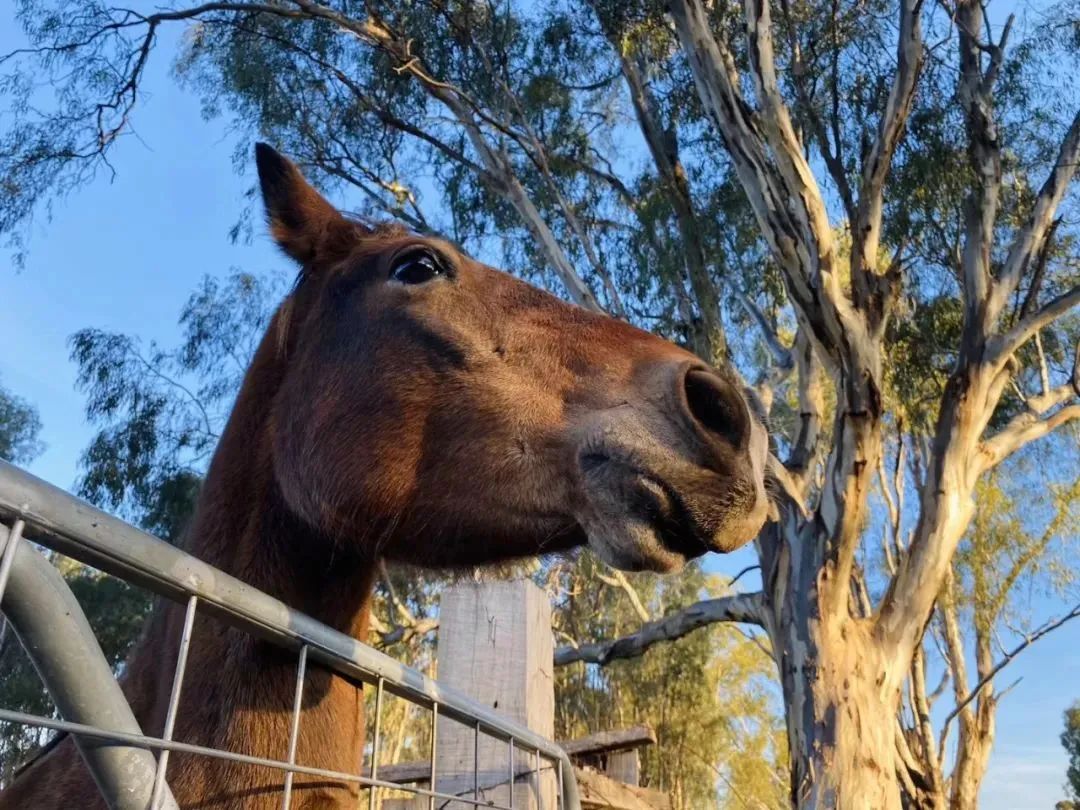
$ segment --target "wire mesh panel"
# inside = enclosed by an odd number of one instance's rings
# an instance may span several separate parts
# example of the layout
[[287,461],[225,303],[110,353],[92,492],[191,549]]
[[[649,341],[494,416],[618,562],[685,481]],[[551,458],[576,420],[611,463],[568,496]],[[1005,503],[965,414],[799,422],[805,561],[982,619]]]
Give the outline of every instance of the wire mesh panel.
[[[391,658],[290,608],[277,600],[6,463],[0,462],[0,608],[18,633],[59,710],[59,719],[0,707],[0,721],[71,733],[109,806],[129,810],[176,808],[165,778],[169,755],[175,752],[282,772],[281,808],[288,810],[294,803],[294,776],[298,774],[358,786],[371,810],[391,796],[410,796],[414,807],[482,807],[523,810],[514,787],[540,784],[541,772],[558,777],[554,799],[543,807],[580,810],[577,789],[567,755],[555,744]],[[232,626],[296,653],[295,685],[283,760],[178,741],[173,736],[181,702],[196,615],[204,611]],[[186,606],[162,736],[145,735],[136,722],[80,609],[60,576],[34,547],[34,542]],[[312,667],[329,670],[352,682],[374,687],[373,716],[366,763],[357,762],[354,772],[321,768],[297,760],[298,742],[302,730],[305,687]],[[419,706],[428,714],[429,770],[419,779],[392,781],[380,773],[383,739],[381,718],[390,697]],[[441,781],[436,758],[440,721],[466,726],[473,739],[472,773]],[[480,773],[478,752],[484,737],[506,746],[506,774]],[[11,583],[21,580],[20,599],[50,598],[65,604],[55,609],[19,610]],[[51,584],[34,596],[24,581],[35,573]],[[493,799],[492,786],[506,784],[504,804]],[[81,683],[71,684],[56,672],[79,671]],[[127,757],[119,768],[117,756]]]

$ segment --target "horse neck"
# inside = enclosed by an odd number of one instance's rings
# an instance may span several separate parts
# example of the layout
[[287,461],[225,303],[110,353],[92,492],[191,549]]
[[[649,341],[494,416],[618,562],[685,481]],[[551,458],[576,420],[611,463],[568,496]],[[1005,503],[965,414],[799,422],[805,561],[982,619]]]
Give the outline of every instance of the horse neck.
[[309,526],[289,509],[280,492],[273,469],[272,442],[275,421],[289,422],[275,414],[275,400],[287,367],[278,341],[278,314],[273,321],[254,358],[212,460],[187,537],[187,550],[198,558],[338,630],[358,638],[366,633],[368,605],[375,566],[374,560]]
[[[188,553],[361,642],[367,634],[375,565],[356,554],[349,555],[289,512],[275,482],[271,451],[273,402],[285,369],[277,357],[273,326],[254,359],[210,466],[186,541]],[[296,655],[279,650],[240,631],[227,631],[215,620],[199,618],[190,650],[183,699],[177,727],[179,739],[198,740],[262,756],[281,756],[282,729],[286,729],[296,674]],[[328,759],[356,760],[363,738],[359,691],[339,678],[313,670],[307,679],[302,727],[325,730],[306,745],[301,733],[301,750],[312,764],[341,765]],[[131,668],[133,691],[142,694],[153,725],[161,722],[172,676],[172,650],[177,650],[183,615],[178,605],[156,617]]]

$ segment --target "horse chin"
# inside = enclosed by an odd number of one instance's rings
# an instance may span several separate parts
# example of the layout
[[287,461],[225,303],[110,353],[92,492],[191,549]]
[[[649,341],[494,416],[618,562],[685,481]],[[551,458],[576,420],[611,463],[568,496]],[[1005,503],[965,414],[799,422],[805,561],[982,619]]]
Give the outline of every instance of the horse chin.
[[693,522],[679,506],[679,500],[666,485],[659,480],[607,459],[591,459],[583,465],[585,488],[584,505],[576,516],[588,537],[588,545],[606,562],[616,568],[631,571],[647,570],[662,573],[672,573],[681,570],[688,561],[710,550],[710,544],[702,539]]
[[576,517],[588,536],[588,545],[604,560],[616,568],[633,571],[646,570],[662,573],[677,572],[689,561],[709,552],[727,553],[738,548],[754,537],[764,522],[767,499],[757,498],[751,508],[731,505],[738,500],[726,493],[722,482],[701,475],[661,475],[624,460],[620,456],[592,453],[583,455],[580,460],[584,499]]
[[663,574],[676,573],[684,567],[689,558],[678,552],[666,547],[655,528],[644,522],[632,520],[619,522],[612,520],[601,526],[595,526],[588,534],[588,546],[605,562],[617,569],[628,571],[650,571]]

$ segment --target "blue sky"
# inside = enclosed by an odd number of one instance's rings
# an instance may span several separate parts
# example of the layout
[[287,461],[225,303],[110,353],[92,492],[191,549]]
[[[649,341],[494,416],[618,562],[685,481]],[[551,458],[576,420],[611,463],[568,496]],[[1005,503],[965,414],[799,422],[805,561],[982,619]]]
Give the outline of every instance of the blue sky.
[[[232,157],[237,141],[222,121],[203,122],[197,98],[178,89],[169,74],[170,49],[167,38],[152,59],[145,88],[149,91],[134,120],[138,137],[125,137],[111,155],[118,174],[113,181],[103,175],[57,204],[50,222],[40,215],[28,232],[30,250],[22,273],[0,261],[0,381],[39,407],[47,449],[29,470],[61,487],[70,488],[76,479],[78,457],[92,434],[82,415],[83,399],[73,388],[75,368],[68,358],[67,338],[78,329],[91,326],[170,344],[178,334],[176,319],[181,305],[204,274],[224,276],[232,266],[255,272],[290,268],[258,228],[252,244],[232,244],[228,237],[254,180],[252,171],[241,177],[233,171]],[[998,716],[997,744],[983,791],[982,806],[990,810],[1046,809],[1062,798],[1066,760],[1058,740],[1064,706],[1080,697],[1080,625],[1077,621],[1043,640],[1007,669],[1001,683],[1024,679],[1005,699]],[[711,569],[733,573],[750,563],[749,551],[710,562]],[[12,45],[6,25],[0,25],[0,52]],[[1060,612],[1061,605],[1035,604],[1035,613]],[[9,5],[0,3],[0,19],[10,20]]]

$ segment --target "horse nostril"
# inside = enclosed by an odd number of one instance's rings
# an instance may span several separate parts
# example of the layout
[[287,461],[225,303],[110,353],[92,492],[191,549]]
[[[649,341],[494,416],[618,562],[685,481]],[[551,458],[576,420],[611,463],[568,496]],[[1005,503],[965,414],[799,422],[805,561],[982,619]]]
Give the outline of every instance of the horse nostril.
[[684,379],[685,396],[690,415],[703,430],[722,439],[740,450],[748,449],[751,427],[748,407],[741,393],[735,385],[714,372],[695,367],[686,372]]

